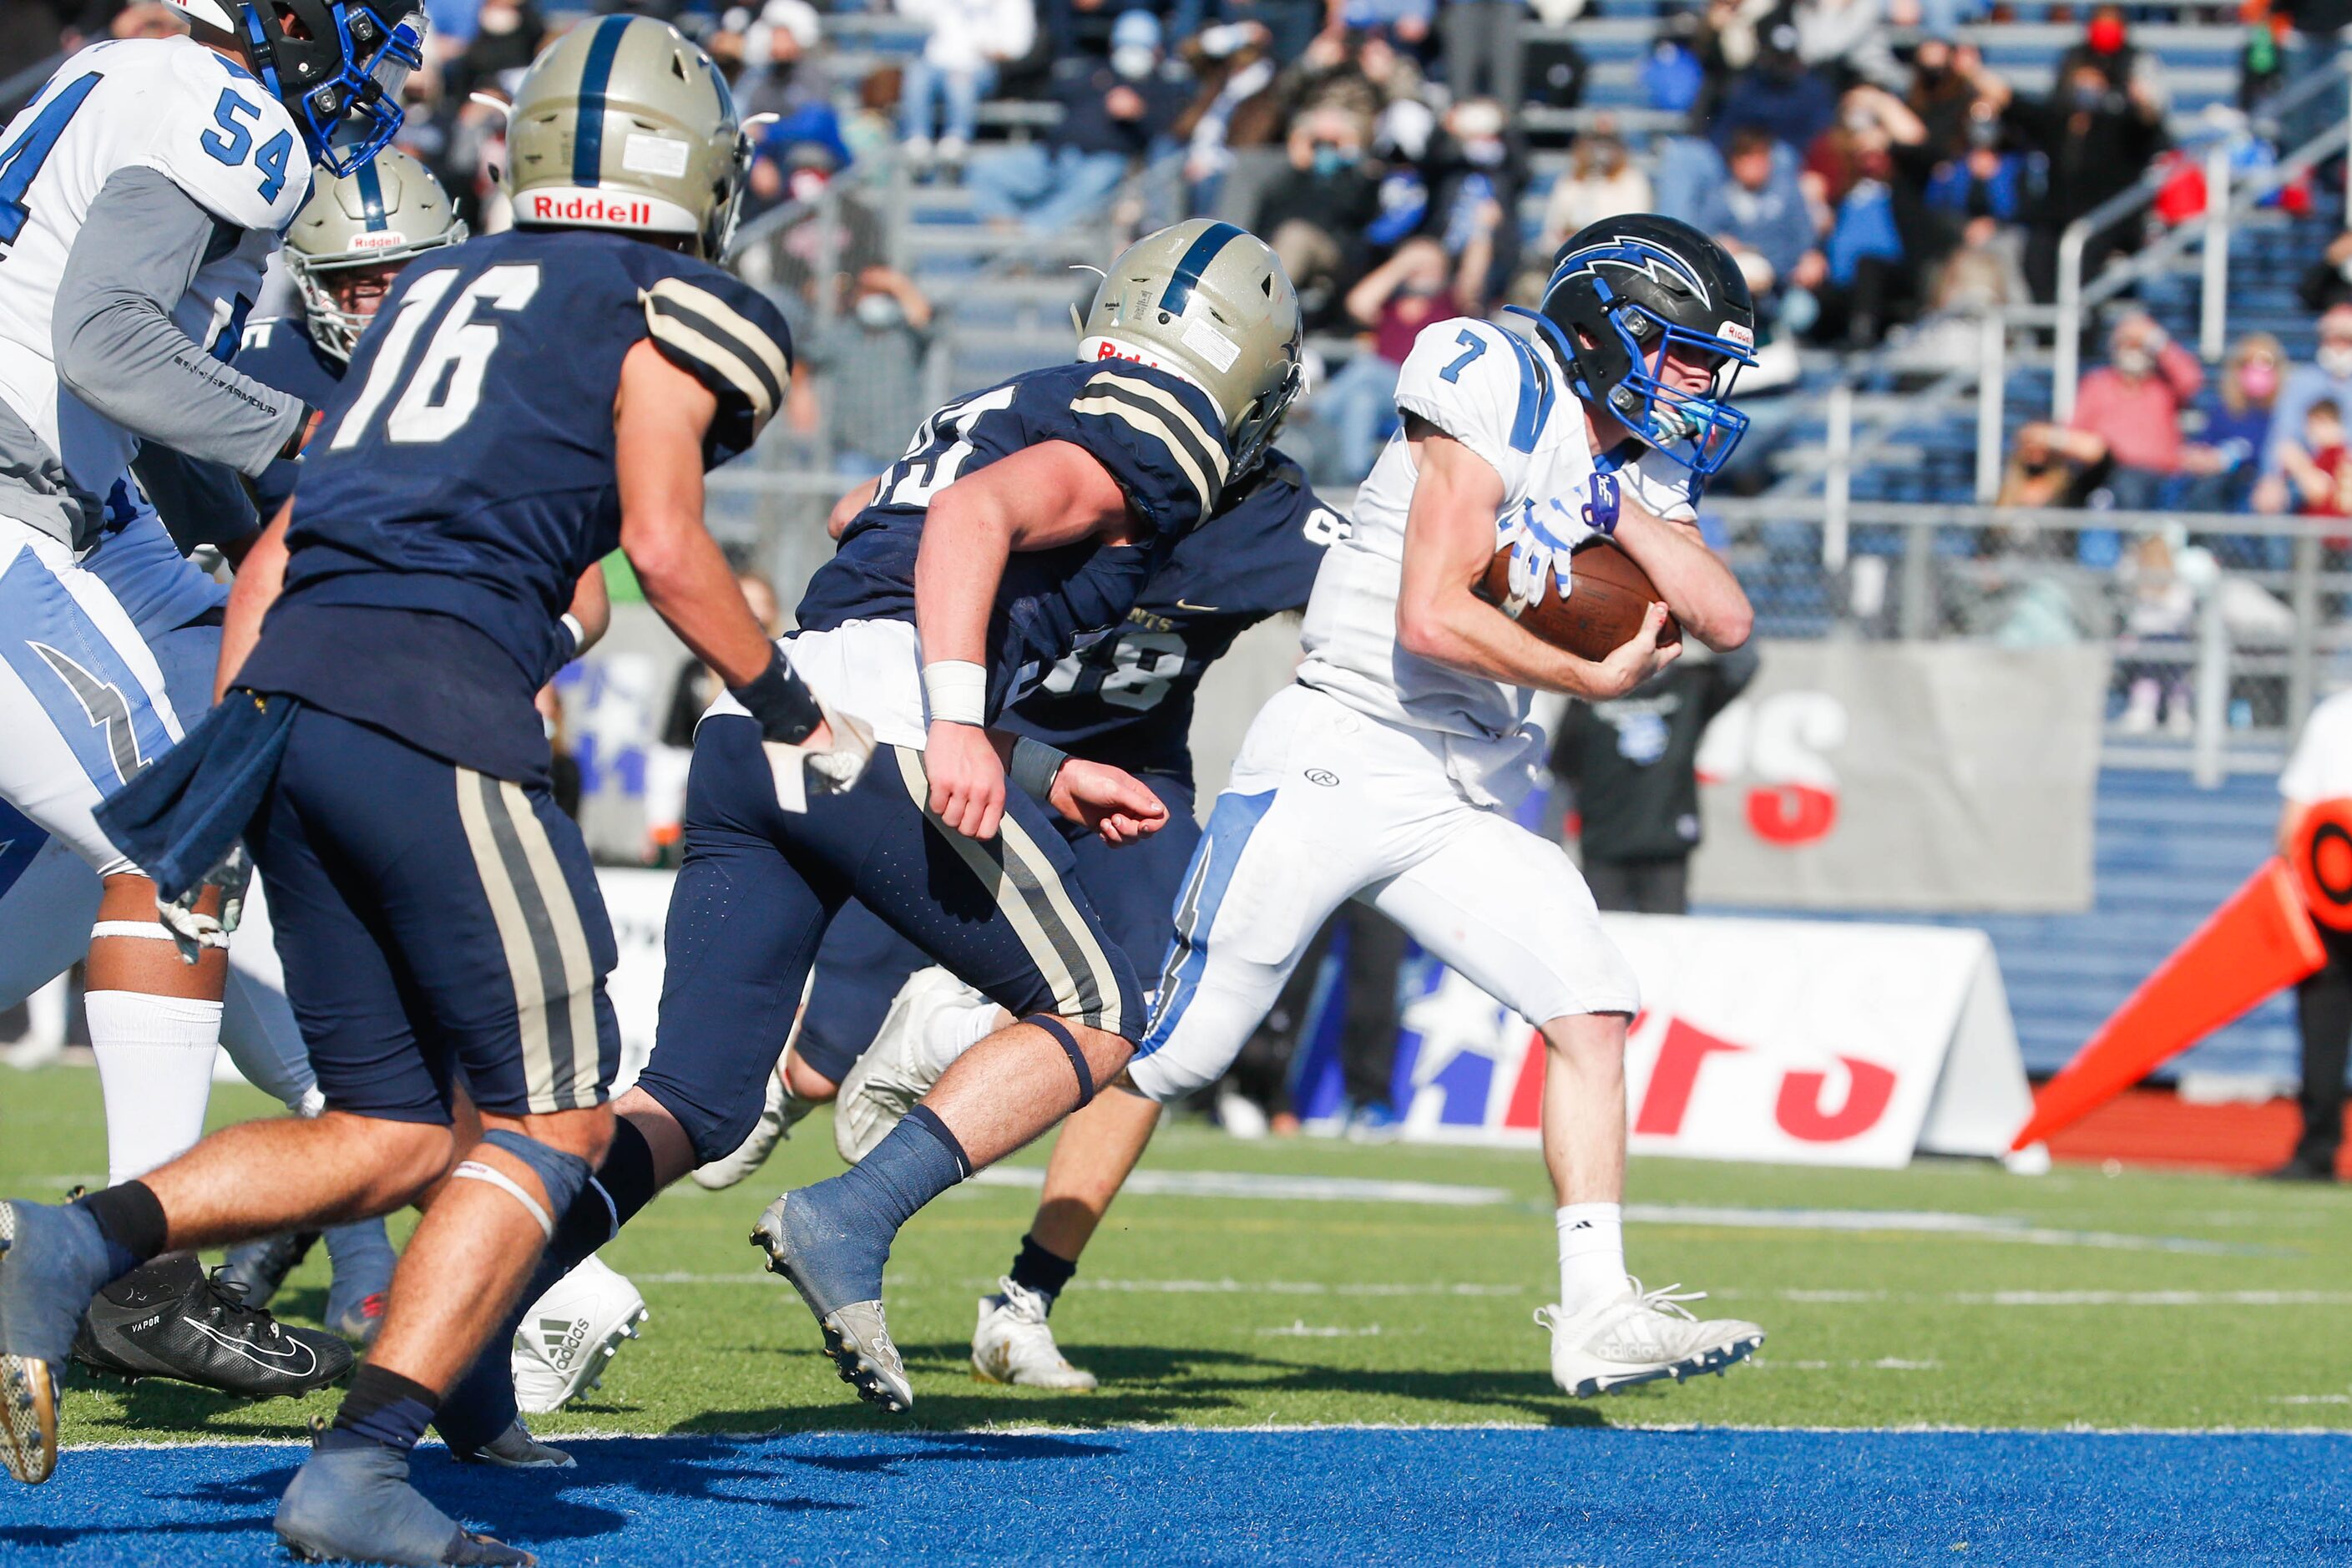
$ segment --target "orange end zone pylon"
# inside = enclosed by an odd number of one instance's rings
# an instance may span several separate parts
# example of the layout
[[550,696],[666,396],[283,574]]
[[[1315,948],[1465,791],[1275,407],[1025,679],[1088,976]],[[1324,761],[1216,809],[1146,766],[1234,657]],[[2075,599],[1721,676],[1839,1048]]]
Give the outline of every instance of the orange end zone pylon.
[[2327,958],[2294,872],[2284,858],[2270,859],[2126,999],[2062,1071],[2036,1094],[2032,1115],[2012,1146],[2021,1150],[2049,1138],[2131,1087],[2159,1064],[2233,1020],[2278,991],[2320,970]]

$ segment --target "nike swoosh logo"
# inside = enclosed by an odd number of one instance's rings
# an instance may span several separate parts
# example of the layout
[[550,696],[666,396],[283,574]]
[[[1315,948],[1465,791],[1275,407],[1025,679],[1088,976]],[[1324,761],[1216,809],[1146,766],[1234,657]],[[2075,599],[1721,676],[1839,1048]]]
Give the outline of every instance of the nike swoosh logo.
[[1176,602],[1176,605],[1179,609],[1195,613],[1211,614],[1219,613],[1217,607],[1192,604],[1180,597]]
[[[281,1352],[267,1352],[231,1337],[194,1319],[184,1317],[183,1321],[201,1334],[232,1353],[274,1371],[291,1372],[297,1376],[307,1375],[316,1370],[316,1353],[310,1347],[297,1341],[288,1341],[288,1350]],[[297,1369],[292,1360],[299,1353],[307,1363]]]

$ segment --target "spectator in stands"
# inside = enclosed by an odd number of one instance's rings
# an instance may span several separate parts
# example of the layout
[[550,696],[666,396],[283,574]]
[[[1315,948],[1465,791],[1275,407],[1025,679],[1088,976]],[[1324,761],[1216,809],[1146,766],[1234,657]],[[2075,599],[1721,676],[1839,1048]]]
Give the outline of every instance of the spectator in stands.
[[1753,680],[1759,661],[1752,650],[1709,656],[1694,646],[1676,663],[1622,699],[1570,704],[1550,757],[1551,771],[1574,792],[1583,874],[1600,909],[1657,914],[1686,914],[1688,863],[1701,838],[1696,756],[1706,726]]
[[1927,148],[1938,159],[1958,158],[1969,145],[1968,134],[1979,95],[1969,76],[1981,62],[1972,46],[1957,45],[1939,36],[1922,39],[1914,50],[1910,78],[1905,94],[1905,102],[1925,127]]
[[[2100,64],[2081,62],[2059,79],[2056,89],[2044,100],[2019,100],[2004,80],[1979,64],[1970,78],[1979,93],[2002,112],[2005,123],[2027,148],[2047,161],[2042,191],[2027,206],[2026,276],[2037,300],[2046,302],[2055,300],[2060,235],[2069,224],[2138,181],[2164,142],[2162,105],[2145,82],[2135,79],[2118,89]],[[2095,276],[2107,258],[2132,243],[2132,226],[2119,224],[2092,237],[2083,256],[2084,277]]]
[[1812,323],[1810,293],[1828,279],[1827,262],[1818,246],[1818,232],[1791,160],[1777,154],[1773,136],[1761,127],[1748,126],[1732,135],[1726,160],[1729,178],[1702,198],[1694,223],[1738,257],[1753,256],[1770,271],[1760,294],[1769,309],[1777,309],[1792,291],[1806,291],[1802,320],[1790,320],[1791,330],[1802,331]]
[[1294,125],[1287,146],[1288,168],[1264,190],[1252,227],[1274,247],[1299,292],[1301,306],[1309,321],[1320,324],[1331,316],[1348,288],[1362,277],[1368,266],[1367,231],[1381,212],[1379,181],[1366,165],[1370,125],[1354,110],[1331,104],[1307,110]]
[[1516,108],[1524,102],[1523,52],[1520,34],[1526,8],[1525,0],[1445,0],[1442,19],[1444,44],[1443,58],[1448,90],[1457,99],[1486,96]]
[[882,219],[851,184],[835,179],[840,166],[835,150],[822,143],[802,140],[772,153],[764,143],[752,166],[751,184],[755,205],[768,207],[788,200],[800,205],[801,213],[774,237],[772,284],[789,299],[807,305],[887,258]]
[[2262,476],[2253,491],[2252,503],[2257,511],[2276,514],[2291,510],[2291,495],[2283,469],[2283,447],[2302,434],[2305,414],[2319,401],[2332,401],[2339,409],[2352,407],[2352,303],[2333,306],[2322,315],[2318,327],[2318,344],[2313,363],[2294,367],[2289,374],[2273,406]]
[[2305,410],[2299,439],[2282,439],[2278,445],[2283,474],[2293,490],[2297,514],[2339,518],[2352,516],[2352,458],[2347,458],[2344,412],[2335,401],[2323,398]]
[[1525,156],[1501,103],[1492,99],[1470,99],[1454,102],[1444,117],[1442,134],[1433,140],[1423,163],[1429,198],[1421,231],[1437,239],[1462,264],[1463,310],[1482,315],[1517,266],[1520,233],[1514,216],[1527,180]]
[[2300,298],[2305,307],[2315,313],[2324,312],[2340,304],[2352,303],[2352,226],[2331,240],[2321,259],[2308,269],[2299,286]]
[[2172,341],[2158,322],[2143,311],[2132,310],[2120,316],[2110,331],[2108,364],[2083,375],[2069,428],[2077,460],[2112,464],[2101,483],[2116,507],[2127,510],[2150,510],[2159,506],[2168,478],[2184,470],[2182,415],[2203,384],[2203,371],[2193,353]]
[[1327,36],[1338,33],[1343,13],[1341,0],[1223,0],[1217,9],[1222,21],[1260,24],[1271,34],[1273,57],[1279,61],[1300,60],[1318,35]]
[[1547,200],[1542,224],[1539,263],[1547,268],[1560,242],[1591,224],[1620,216],[1652,211],[1653,189],[1647,173],[1631,158],[1612,118],[1602,116],[1572,145],[1569,168],[1556,179]]
[[1160,70],[1160,24],[1150,11],[1122,12],[1114,26],[1112,56],[1108,62],[1066,61],[1057,70],[1053,94],[1064,115],[1046,140],[973,160],[969,175],[975,210],[992,224],[1041,236],[1058,234],[1082,220],[1100,214],[1131,165],[1168,136],[1186,97],[1182,85]]
[[2142,537],[2118,562],[2117,578],[2124,598],[2116,650],[2115,682],[2126,695],[2117,727],[2126,733],[2147,735],[2161,726],[2175,738],[2186,738],[2193,730],[2192,691],[2189,679],[2190,638],[2196,623],[2197,595],[2177,566],[2170,543],[2160,534]]
[[1316,393],[1311,404],[1318,424],[1332,431],[1333,446],[1318,464],[1319,479],[1337,484],[1359,483],[1370,471],[1394,422],[1395,379],[1418,333],[1431,323],[1470,312],[1465,301],[1477,299],[1479,258],[1470,253],[1454,261],[1436,240],[1424,236],[1409,239],[1348,293],[1347,312],[1364,331],[1359,352]]
[[[2352,1054],[2352,934],[2314,923],[2328,956],[2324,968],[2297,985],[2296,999],[2302,1053],[2299,1105],[2302,1125],[2296,1145],[2287,1163],[2270,1173],[2276,1180],[2328,1182],[2335,1180],[2343,1140],[2347,1056]],[[2316,805],[2352,796],[2352,693],[2340,692],[2321,701],[2312,711],[2278,784],[2283,802],[2276,841],[2283,854],[2296,854],[2305,814]]]
[[1797,51],[1799,37],[1794,23],[1781,16],[1763,30],[1754,65],[1740,74],[1728,88],[1712,121],[1711,135],[1728,157],[1731,139],[1744,130],[1759,129],[1793,149],[1801,149],[1837,118],[1835,92],[1822,77],[1809,70]]
[[934,159],[950,175],[959,175],[976,131],[979,101],[991,89],[999,64],[1027,55],[1034,43],[1035,16],[1031,0],[898,0],[899,14],[927,24],[929,29],[920,53],[906,68],[901,98],[903,152],[919,177],[930,174]]
[[[2273,335],[2258,331],[2241,338],[2230,353],[2204,405],[2198,411],[2197,443],[2212,454],[2213,472],[2193,478],[2179,502],[2181,510],[2215,512],[2244,510],[2263,457],[2268,447],[2273,412],[2281,393],[2286,363],[2284,348]],[[2257,546],[2252,552],[2275,567],[2286,564],[2285,552],[2266,548],[2287,543],[2284,539],[2267,538],[2240,542]]]
[[1826,205],[1833,216],[1822,247],[1827,276],[1814,292],[1821,309],[1813,335],[1859,350],[1875,345],[1888,325],[1916,312],[1925,264],[1941,256],[1924,201],[1923,184],[1930,170],[1924,122],[1894,93],[1866,85],[1850,89],[1842,100],[1840,123],[1818,136],[1807,152],[1802,175],[1810,205]]
[[1928,212],[1953,232],[1961,245],[1979,247],[1990,244],[1998,232],[2017,223],[2023,215],[2029,189],[2029,173],[2022,159],[2003,148],[2001,126],[1997,115],[1975,114],[1966,121],[1964,152],[1933,167],[1922,195]]
[[824,64],[821,19],[809,0],[765,0],[755,9],[747,5],[728,10],[709,41],[714,58],[730,72],[739,107],[745,116],[762,113],[782,116],[818,108],[830,114],[831,83]]
[[2161,113],[2170,104],[2158,56],[2130,44],[2123,5],[2106,4],[2094,7],[2086,22],[2084,38],[2063,53],[2057,64],[2057,79],[2069,80],[2078,69],[2095,70],[2104,77],[2110,89],[2122,93],[2137,85]]
[[1888,41],[1885,0],[1793,0],[1788,16],[1797,34],[1797,54],[1810,70],[1825,73],[1837,86],[1847,86],[1862,80],[1890,89],[1902,85],[1904,74],[1897,65]]
[[513,88],[537,54],[546,34],[546,25],[537,7],[524,0],[484,0],[478,12],[473,35],[463,54],[452,62],[446,74],[447,97],[463,105],[474,91],[492,90],[510,99]]
[[867,479],[889,464],[911,435],[916,411],[929,405],[924,373],[935,312],[931,301],[910,279],[891,268],[868,265],[857,274],[838,315],[796,335],[790,405],[792,427],[801,435],[821,435],[839,475],[849,479]]
[[[1234,165],[1235,148],[1264,144],[1273,109],[1271,90],[1280,74],[1280,65],[1270,54],[1271,33],[1260,24],[1222,24],[1205,28],[1183,46],[1182,61],[1200,86],[1192,104],[1180,115],[1172,132],[1187,143],[1184,178],[1192,211],[1218,211],[1225,177]],[[1260,107],[1257,114],[1244,113],[1254,102]]]

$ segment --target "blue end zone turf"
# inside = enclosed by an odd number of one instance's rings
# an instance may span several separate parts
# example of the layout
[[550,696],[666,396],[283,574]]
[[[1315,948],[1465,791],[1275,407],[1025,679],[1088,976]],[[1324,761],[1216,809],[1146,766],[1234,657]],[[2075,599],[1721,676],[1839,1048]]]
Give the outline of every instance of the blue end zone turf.
[[[1686,1563],[2299,1563],[2352,1557],[2352,1436],[1620,1430],[1547,1429],[811,1434],[762,1438],[689,1437],[573,1441],[578,1470],[549,1474],[457,1468],[437,1449],[421,1450],[415,1475],[425,1491],[461,1520],[539,1552],[547,1568],[586,1564],[921,1562]],[[268,1523],[299,1448],[226,1447],[69,1451],[47,1486],[0,1490],[0,1559],[14,1568],[55,1564],[283,1563]]]

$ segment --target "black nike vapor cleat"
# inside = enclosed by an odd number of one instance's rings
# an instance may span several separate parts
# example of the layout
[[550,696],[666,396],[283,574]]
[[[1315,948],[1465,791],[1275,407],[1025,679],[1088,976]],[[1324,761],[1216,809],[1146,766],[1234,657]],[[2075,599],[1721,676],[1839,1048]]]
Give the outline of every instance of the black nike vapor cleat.
[[245,1303],[254,1308],[267,1308],[287,1277],[320,1239],[320,1232],[294,1230],[242,1244],[228,1250],[222,1271],[225,1282],[243,1288]]
[[219,1271],[208,1276],[194,1256],[179,1255],[145,1265],[105,1287],[92,1302],[72,1345],[71,1359],[92,1371],[129,1379],[164,1377],[248,1399],[304,1395],[347,1375],[355,1362],[351,1347],[333,1334],[281,1324],[265,1310],[246,1305],[239,1287],[225,1281]]

